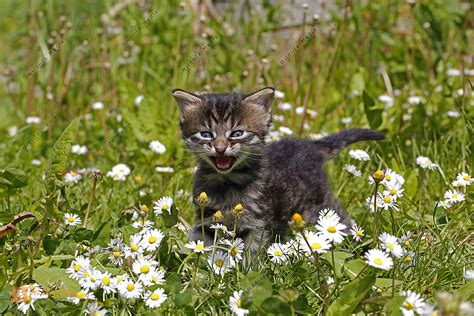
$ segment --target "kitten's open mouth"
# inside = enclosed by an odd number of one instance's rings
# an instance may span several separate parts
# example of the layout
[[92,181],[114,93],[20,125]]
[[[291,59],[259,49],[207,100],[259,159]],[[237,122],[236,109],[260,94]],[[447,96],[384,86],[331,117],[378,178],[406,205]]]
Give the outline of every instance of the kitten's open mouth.
[[217,168],[218,169],[222,171],[226,171],[230,169],[232,166],[235,160],[234,157],[223,155],[217,155],[214,159],[214,163]]

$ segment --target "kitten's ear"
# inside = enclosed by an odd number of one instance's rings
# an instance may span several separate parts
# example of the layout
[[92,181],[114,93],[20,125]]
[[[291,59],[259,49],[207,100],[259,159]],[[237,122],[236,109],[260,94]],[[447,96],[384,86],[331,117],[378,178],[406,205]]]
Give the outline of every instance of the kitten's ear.
[[203,100],[199,96],[185,91],[180,89],[173,89],[172,93],[180,109],[181,115],[181,119],[185,119],[184,118],[194,114],[201,109],[203,104]]
[[252,108],[253,110],[262,111],[262,110],[266,113],[271,113],[272,106],[272,102],[274,98],[275,89],[271,87],[266,87],[251,94],[247,96],[242,100],[241,104],[242,106]]

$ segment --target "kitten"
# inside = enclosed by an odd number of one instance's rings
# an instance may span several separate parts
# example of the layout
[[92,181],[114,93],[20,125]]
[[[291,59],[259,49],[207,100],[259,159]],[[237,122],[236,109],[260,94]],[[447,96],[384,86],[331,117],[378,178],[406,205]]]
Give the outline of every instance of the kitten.
[[[255,251],[279,235],[283,240],[292,215],[296,212],[300,213],[307,223],[316,223],[319,211],[327,208],[334,209],[339,215],[344,223],[349,224],[349,219],[331,192],[324,168],[324,163],[345,147],[355,142],[367,140],[380,140],[385,137],[376,131],[365,129],[349,129],[314,141],[299,139],[286,139],[265,146],[265,137],[270,129],[272,103],[274,96],[274,88],[265,88],[251,94],[231,93],[197,95],[178,89],[172,91],[180,109],[180,125],[183,138],[188,148],[197,158],[199,164],[194,183],[194,197],[205,191],[211,201],[204,211],[205,239],[206,244],[212,243],[214,232],[210,227],[213,214],[219,209],[223,214],[223,224],[232,231],[234,224],[233,208],[240,202],[245,209],[237,222],[236,235],[245,241],[251,250]],[[202,240],[201,215],[200,208],[196,205],[196,223],[190,234],[190,240]]]

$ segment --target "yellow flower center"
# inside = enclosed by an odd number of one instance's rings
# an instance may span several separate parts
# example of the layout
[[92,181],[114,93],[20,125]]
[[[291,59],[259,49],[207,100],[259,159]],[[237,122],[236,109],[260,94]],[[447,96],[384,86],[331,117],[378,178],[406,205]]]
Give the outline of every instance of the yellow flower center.
[[141,211],[146,212],[150,211],[149,210],[148,206],[146,204],[142,204],[144,205],[141,205]]
[[321,244],[319,243],[313,243],[312,245],[311,243],[311,248],[314,250],[320,249],[321,248]]
[[134,252],[138,250],[138,245],[134,244],[132,245],[131,246],[131,250]]
[[200,243],[196,244],[195,250],[198,251],[202,251],[204,249],[204,245],[203,243]]
[[110,279],[110,278],[106,276],[107,277],[102,278],[102,283],[107,286],[109,285],[111,280]]
[[84,274],[84,278],[85,276],[86,278],[90,276],[91,275],[87,272],[85,272]]
[[215,261],[215,265],[219,267],[222,267],[224,263],[222,259],[218,259],[216,260]]
[[390,195],[395,195],[397,192],[397,190],[393,188],[390,190]]
[[235,257],[235,255],[236,257],[238,253],[238,249],[235,247],[233,247],[230,252],[231,256]]
[[159,294],[155,293],[154,293],[150,295],[150,299],[155,300],[155,301],[159,299],[160,298]]
[[409,264],[412,262],[413,258],[410,256],[408,255],[403,259],[404,263]]
[[274,255],[278,257],[282,255],[283,254],[281,250],[280,249],[276,249],[274,252]]
[[83,299],[86,297],[86,293],[82,291],[80,291],[76,293],[76,298]]
[[387,195],[386,198],[385,196],[383,200],[384,202],[385,203],[390,203],[391,201],[391,200]]
[[329,226],[327,229],[328,232],[331,233],[335,233],[337,231],[335,226]]
[[145,274],[149,272],[150,270],[148,265],[143,265],[140,269],[141,273],[144,273]]
[[391,242],[387,243],[387,248],[388,246],[389,250],[394,251],[394,247],[393,243],[389,243]]
[[114,253],[113,251],[113,256],[116,258],[120,257],[121,253],[117,251],[115,251]]
[[131,292],[132,291],[136,288],[135,287],[133,283],[129,283],[127,286],[127,290]]
[[409,247],[410,243],[409,240],[406,240],[404,243],[404,245],[406,248]]
[[165,205],[162,206],[162,210],[168,211],[169,210],[169,206],[165,204]]
[[236,303],[237,307],[240,308],[241,308],[241,299],[238,299]]
[[117,278],[117,282],[119,283],[123,281],[125,279],[121,276]]
[[452,196],[453,199],[457,199],[458,198],[458,194],[454,193]]
[[468,181],[470,180],[470,176],[469,175],[465,175],[463,178],[463,180]]
[[358,237],[362,237],[363,235],[362,230],[361,232],[360,230],[356,232],[356,234]]
[[73,171],[70,171],[70,175],[74,177],[77,176],[77,172]]
[[94,316],[101,316],[101,312],[99,311],[95,311],[94,314]]
[[408,310],[412,310],[414,308],[414,304],[410,302],[405,302],[404,304],[404,308]]
[[386,175],[385,177],[387,181],[390,181],[391,180],[391,176],[390,175]]
[[149,237],[149,243],[155,243],[157,239],[158,238],[154,236],[150,236],[152,237]]
[[80,264],[76,264],[74,267],[74,271],[77,272],[80,270],[81,266]]
[[24,302],[28,303],[31,302],[31,297],[29,296],[25,296],[24,298]]
[[382,265],[383,263],[382,259],[378,258],[377,257],[374,261],[374,263],[378,265]]
[[74,222],[74,218],[71,216],[67,218],[67,221],[70,223]]
[[96,282],[96,281],[95,277],[91,277],[90,280],[92,282]]

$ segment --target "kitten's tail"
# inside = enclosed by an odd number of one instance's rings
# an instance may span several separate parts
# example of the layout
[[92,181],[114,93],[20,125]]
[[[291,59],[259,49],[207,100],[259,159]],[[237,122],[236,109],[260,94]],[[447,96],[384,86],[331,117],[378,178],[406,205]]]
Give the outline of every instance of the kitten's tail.
[[353,143],[361,141],[376,140],[381,140],[385,138],[384,135],[376,131],[369,129],[353,128],[355,129],[347,129],[335,134],[329,135],[315,141],[315,142],[327,156],[326,161],[333,157],[343,149]]

